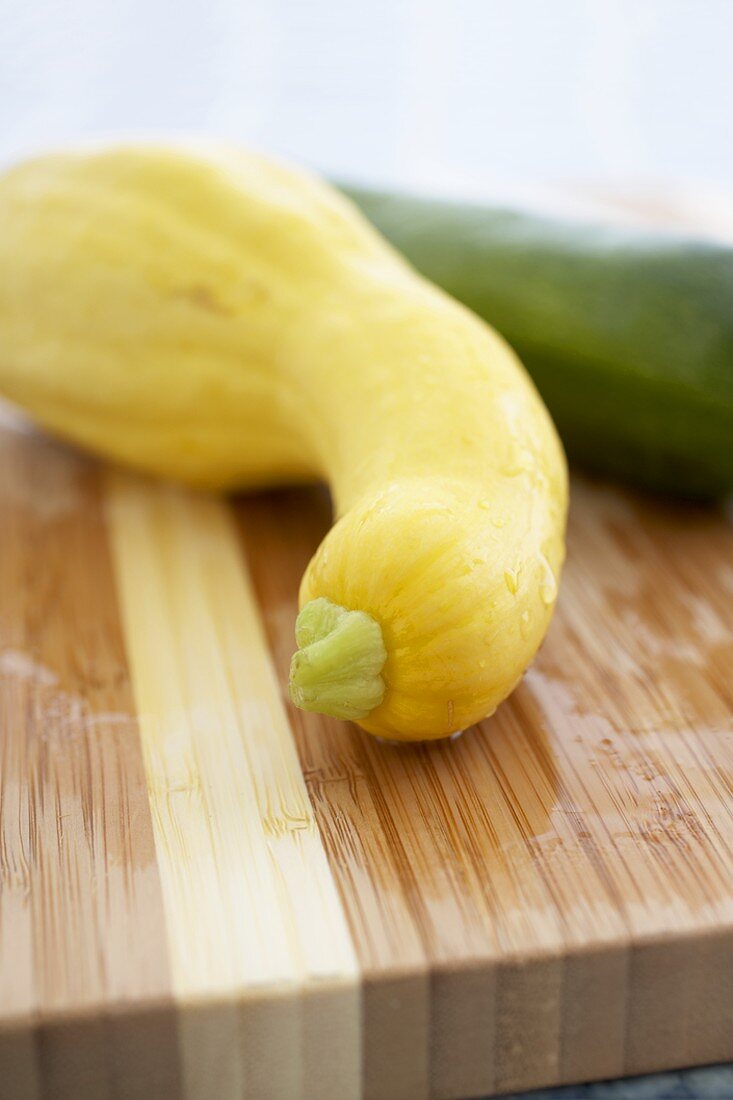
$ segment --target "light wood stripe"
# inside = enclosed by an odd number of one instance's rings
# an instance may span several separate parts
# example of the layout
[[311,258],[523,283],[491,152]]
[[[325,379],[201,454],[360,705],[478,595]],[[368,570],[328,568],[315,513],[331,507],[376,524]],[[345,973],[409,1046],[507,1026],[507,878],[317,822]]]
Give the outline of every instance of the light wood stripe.
[[139,714],[144,758],[168,930],[174,993],[181,1007],[181,1036],[188,1097],[227,1100],[242,1096],[305,1097],[340,1100],[360,1095],[360,976],[343,910],[323,848],[264,640],[243,559],[225,503],[113,474],[107,482],[107,506],[128,650]]

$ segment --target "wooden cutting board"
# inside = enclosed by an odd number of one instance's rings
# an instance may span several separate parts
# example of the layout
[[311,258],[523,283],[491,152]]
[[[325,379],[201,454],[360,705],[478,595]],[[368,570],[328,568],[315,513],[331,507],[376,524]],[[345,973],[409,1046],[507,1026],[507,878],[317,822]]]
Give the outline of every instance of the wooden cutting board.
[[577,478],[573,486],[568,560],[554,625],[526,680],[495,717],[451,743],[401,748],[378,743],[350,725],[293,711],[284,696],[300,574],[328,525],[328,503],[318,490],[259,496],[229,504],[110,472],[6,418],[0,428],[0,1093],[6,1100],[236,1100],[454,1098],[733,1058],[733,531],[718,513],[661,503]]

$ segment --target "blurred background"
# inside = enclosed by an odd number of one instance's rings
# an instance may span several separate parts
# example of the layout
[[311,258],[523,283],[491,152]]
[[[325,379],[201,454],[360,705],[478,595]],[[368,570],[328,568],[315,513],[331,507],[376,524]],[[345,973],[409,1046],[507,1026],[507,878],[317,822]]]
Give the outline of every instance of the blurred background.
[[733,0],[340,0],[0,0],[0,158],[5,162],[36,149],[96,135],[157,135],[204,131],[298,159],[335,176],[470,196],[564,192],[568,184],[682,196],[692,192],[717,205],[733,183],[732,72]]

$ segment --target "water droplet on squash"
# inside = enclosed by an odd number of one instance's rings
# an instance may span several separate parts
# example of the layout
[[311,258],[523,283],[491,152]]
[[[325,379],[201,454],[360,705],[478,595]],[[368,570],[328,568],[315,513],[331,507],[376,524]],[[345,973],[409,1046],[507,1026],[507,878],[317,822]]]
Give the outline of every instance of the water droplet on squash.
[[516,595],[518,588],[519,567],[514,569],[507,569],[504,573],[504,580],[509,591],[512,595]]
[[556,600],[558,588],[555,576],[550,564],[545,556],[541,554],[539,559],[543,572],[539,590],[541,599],[545,605],[549,606]]
[[492,518],[491,522],[494,527],[499,528],[504,528],[506,520],[502,517],[498,516]]

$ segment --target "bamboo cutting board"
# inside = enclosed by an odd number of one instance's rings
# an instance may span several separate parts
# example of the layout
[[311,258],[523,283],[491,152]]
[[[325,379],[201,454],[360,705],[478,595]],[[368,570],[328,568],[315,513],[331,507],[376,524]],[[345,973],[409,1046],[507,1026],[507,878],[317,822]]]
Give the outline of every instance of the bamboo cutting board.
[[659,503],[577,478],[573,486],[568,561],[552,631],[525,682],[496,716],[452,743],[404,748],[379,744],[348,724],[293,711],[284,697],[300,573],[328,525],[328,503],[317,489],[222,502],[108,471],[6,418],[0,428],[0,1091],[3,1100],[241,1100],[323,1100],[456,1098],[733,1058],[733,531],[716,513]]

